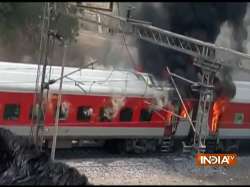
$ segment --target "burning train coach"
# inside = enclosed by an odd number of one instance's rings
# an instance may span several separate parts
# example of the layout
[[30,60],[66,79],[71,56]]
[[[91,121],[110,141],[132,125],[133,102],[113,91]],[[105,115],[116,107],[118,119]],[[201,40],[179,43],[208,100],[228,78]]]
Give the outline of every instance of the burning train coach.
[[[239,144],[240,140],[250,139],[250,132],[249,134],[250,126],[250,120],[248,116],[248,109],[250,102],[249,92],[250,90],[250,83],[245,81],[233,81],[236,88],[236,92],[235,96],[231,99],[226,96],[221,96],[215,99],[212,104],[210,109],[208,126],[209,134],[207,142],[207,148],[214,150],[216,149],[226,151],[235,151],[239,149]],[[175,136],[185,138],[190,131],[190,126],[187,119],[187,114],[185,111],[183,106],[179,107],[180,114],[183,118],[177,122],[179,122],[175,135]],[[193,99],[188,99],[184,102],[190,116],[194,119],[195,107],[198,101]]]
[[[159,149],[163,151],[169,151],[172,146],[172,140],[179,138],[188,138],[191,131],[190,125],[186,119],[187,115],[182,106],[178,107],[170,100],[175,91],[170,85],[159,82],[152,75],[144,73],[119,70],[82,69],[66,67],[62,91],[62,99],[60,108],[58,142],[57,147],[66,147],[79,146],[88,140],[99,142],[120,151],[131,152],[138,152],[155,151]],[[34,105],[34,99],[36,92],[37,65],[16,63],[0,62],[0,127],[8,129],[18,135],[25,136],[29,136],[32,131],[32,118],[35,118],[33,111],[37,109]],[[213,103],[210,111],[208,143],[214,141],[216,145],[222,146],[231,145],[230,141],[250,138],[250,132],[248,109],[250,101],[248,93],[250,90],[250,83],[236,81],[236,96],[231,100],[224,98],[217,98]],[[52,142],[57,106],[59,81],[50,81],[52,83],[44,96],[44,113],[42,113],[42,122],[44,126],[42,135],[46,146],[50,147]],[[52,80],[59,80],[60,76],[60,67],[52,66],[47,72],[47,81]],[[191,100],[183,100],[191,117],[194,113],[195,101]]]

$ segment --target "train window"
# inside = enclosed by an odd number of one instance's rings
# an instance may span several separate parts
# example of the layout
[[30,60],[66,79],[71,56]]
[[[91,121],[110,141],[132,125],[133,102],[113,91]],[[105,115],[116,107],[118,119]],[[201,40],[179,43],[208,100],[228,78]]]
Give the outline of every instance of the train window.
[[131,108],[123,108],[120,112],[120,121],[131,121],[132,119],[133,112]]
[[[29,114],[29,118],[31,121],[32,117],[32,112],[34,116],[34,120],[38,119],[37,118],[38,112],[37,114],[38,110],[38,106],[35,107],[31,106]],[[41,109],[40,110],[40,121],[43,121],[44,119],[44,115]]]
[[142,109],[140,113],[140,121],[150,121],[152,116],[152,111],[151,111],[148,109]]
[[237,124],[242,124],[244,120],[244,114],[242,113],[235,113],[234,119],[234,123]]
[[16,104],[7,104],[5,105],[4,114],[4,120],[17,120],[19,118],[20,114],[20,105]]
[[[59,114],[59,119],[62,120],[66,120],[68,116],[69,110],[69,106],[67,104],[63,103],[62,104],[60,107]],[[55,111],[55,118],[56,116],[57,108]]]
[[89,121],[91,118],[91,116],[93,112],[93,108],[86,106],[80,106],[82,107],[78,107],[77,116],[77,120],[82,121]]
[[113,107],[102,107],[100,110],[100,121],[104,122],[105,121],[112,121],[113,116],[114,112],[112,108]]

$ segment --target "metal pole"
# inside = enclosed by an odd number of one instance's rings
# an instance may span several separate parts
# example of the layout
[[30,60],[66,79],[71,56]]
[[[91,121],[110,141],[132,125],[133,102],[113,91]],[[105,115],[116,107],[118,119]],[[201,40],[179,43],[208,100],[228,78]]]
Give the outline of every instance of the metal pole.
[[64,67],[65,63],[66,53],[67,46],[65,45],[64,44],[63,51],[63,57],[62,62],[61,75],[59,90],[59,96],[57,102],[57,108],[56,115],[54,132],[53,139],[51,154],[51,159],[54,160],[55,156],[56,143],[57,139],[58,129],[59,116],[60,112],[61,99],[62,95],[62,87],[63,81]]
[[199,85],[199,83],[197,82],[192,81],[178,75],[174,73],[171,73],[170,71],[170,75],[180,79],[194,85]]
[[169,67],[166,68],[170,76],[172,82],[174,86],[179,97],[182,104],[187,115],[189,121],[191,125],[194,132],[196,132],[196,130],[193,124],[192,120],[189,115],[185,105],[180,94],[177,86],[173,78],[172,77],[172,76],[168,68]]
[[46,70],[47,62],[48,64],[47,59],[49,51],[50,37],[49,33],[50,23],[50,11],[51,13],[50,7],[50,3],[48,3],[48,18],[47,29],[47,33],[45,53],[45,60],[43,66],[42,77],[40,90],[38,104],[38,110],[36,124],[35,134],[34,138],[34,142],[37,146],[38,142],[38,138],[40,127],[40,117],[42,109],[43,98],[44,84]]
[[[46,3],[44,3],[43,13],[41,29],[40,48],[39,46],[39,62],[37,70],[37,75],[36,79],[35,92],[33,99],[33,107],[35,108],[37,104],[38,99],[37,98],[38,91],[39,87],[40,71],[40,68],[43,56],[44,46],[44,42],[45,38],[44,37],[45,27],[46,11]],[[34,136],[34,124],[36,124],[36,122],[34,118],[34,114],[35,116],[36,114],[34,109],[32,112],[32,121],[31,134],[33,138]]]

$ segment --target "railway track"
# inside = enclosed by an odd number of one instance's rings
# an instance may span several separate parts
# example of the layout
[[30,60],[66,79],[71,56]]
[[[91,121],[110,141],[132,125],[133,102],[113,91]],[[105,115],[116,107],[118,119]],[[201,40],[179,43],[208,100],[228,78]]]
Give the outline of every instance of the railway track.
[[[182,156],[188,156],[192,154],[188,153],[183,153],[182,150],[181,144],[175,144],[174,150],[171,152],[161,152],[161,150],[157,150],[156,152],[142,153],[137,154],[133,153],[121,153],[123,154],[117,153],[113,153],[108,150],[105,148],[100,146],[98,147],[88,146],[90,147],[80,147],[68,149],[57,149],[56,152],[56,158],[59,159],[74,159],[93,158],[97,158],[95,159],[102,158],[153,158],[169,157]],[[240,151],[236,153],[240,156],[250,156],[250,145],[248,141],[247,140],[241,142],[239,150]],[[49,155],[50,153],[51,149],[47,149],[46,151]]]
[[[85,147],[83,148],[62,149],[57,149],[56,152],[56,158],[59,159],[73,159],[92,158],[97,158],[95,159],[102,158],[142,158],[159,157],[169,155],[174,155],[178,153],[163,153],[159,151],[158,151],[154,153],[148,153],[142,154],[144,153],[138,154],[133,154],[125,153],[121,154],[117,153],[111,153],[105,149],[104,148],[96,147]],[[50,154],[50,150],[51,149],[47,150],[47,153]]]
[[[127,159],[134,158],[164,158],[173,159],[176,157],[192,157],[192,154],[188,153],[184,153],[183,154],[181,145],[177,145],[174,150],[173,152],[166,153],[159,150],[153,153],[142,153],[138,154],[128,153],[112,153],[108,150],[103,147],[80,147],[68,149],[57,149],[56,152],[56,159],[70,160],[73,159],[77,160],[78,159],[84,159],[93,158],[97,159],[122,158],[129,158]],[[236,153],[240,156],[250,156],[250,146],[248,141],[245,141],[240,144],[240,147],[239,152]],[[51,149],[47,149],[46,151],[49,155],[50,153]]]

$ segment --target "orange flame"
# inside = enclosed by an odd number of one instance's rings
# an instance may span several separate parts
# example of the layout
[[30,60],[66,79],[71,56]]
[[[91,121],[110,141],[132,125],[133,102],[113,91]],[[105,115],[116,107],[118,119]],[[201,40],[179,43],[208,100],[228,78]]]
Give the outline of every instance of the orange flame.
[[221,97],[219,98],[214,102],[212,112],[212,125],[211,130],[213,134],[216,133],[218,126],[218,122],[219,118],[224,111],[227,103],[229,103],[229,98],[227,97]]
[[[192,101],[185,101],[184,103],[186,107],[188,114],[192,108]],[[180,116],[184,117],[182,118],[187,118],[187,114],[183,106],[181,108]]]
[[187,118],[187,114],[185,110],[184,109],[183,107],[180,114],[180,116],[184,117],[182,118]]
[[168,124],[171,124],[173,113],[174,109],[174,105],[173,107],[172,103],[167,103],[165,107],[164,106],[165,115],[165,119]]
[[166,121],[169,123],[167,124],[171,124],[172,117],[172,113],[167,113],[166,116]]

